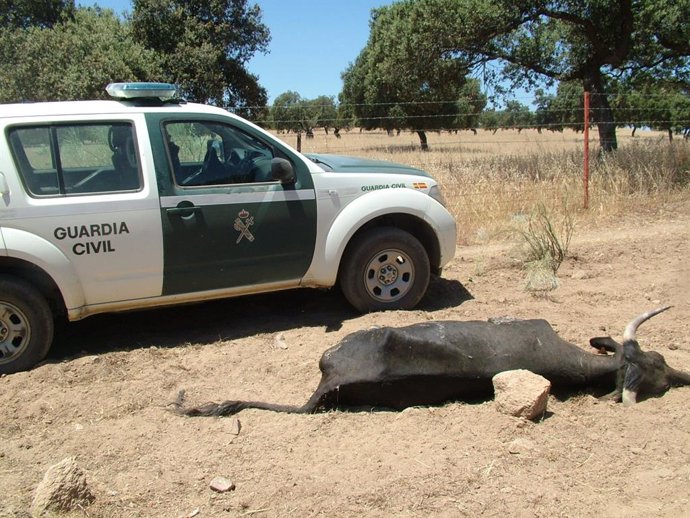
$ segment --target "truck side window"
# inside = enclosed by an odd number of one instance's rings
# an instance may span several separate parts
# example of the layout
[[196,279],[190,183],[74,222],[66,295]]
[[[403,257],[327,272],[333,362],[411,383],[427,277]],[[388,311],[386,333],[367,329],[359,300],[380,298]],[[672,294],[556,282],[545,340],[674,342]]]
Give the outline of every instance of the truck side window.
[[9,131],[9,139],[14,159],[26,189],[32,196],[62,196],[106,193],[137,190],[141,188],[141,177],[132,124],[111,122],[90,124],[29,126],[15,127]]
[[182,187],[192,187],[244,183],[268,182],[273,181],[271,177],[271,161],[273,154],[271,147],[250,135],[232,126],[213,122],[198,121],[166,122],[163,129],[168,150],[168,155],[176,184]]

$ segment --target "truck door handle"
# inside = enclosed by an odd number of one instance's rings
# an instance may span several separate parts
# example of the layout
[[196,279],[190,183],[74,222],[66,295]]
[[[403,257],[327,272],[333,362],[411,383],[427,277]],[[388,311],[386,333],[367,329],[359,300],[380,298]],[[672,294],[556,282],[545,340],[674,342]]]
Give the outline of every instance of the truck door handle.
[[189,202],[183,202],[185,201],[179,203],[176,207],[167,208],[166,212],[171,215],[175,215],[179,216],[183,218],[190,218],[197,213],[201,211],[201,207],[196,206]]

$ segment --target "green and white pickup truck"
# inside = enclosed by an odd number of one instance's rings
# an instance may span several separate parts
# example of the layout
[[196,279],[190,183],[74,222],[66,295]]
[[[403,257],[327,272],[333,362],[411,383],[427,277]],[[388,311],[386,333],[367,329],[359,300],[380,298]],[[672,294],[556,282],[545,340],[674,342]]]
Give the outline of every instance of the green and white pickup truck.
[[361,311],[413,308],[425,294],[432,273],[437,274],[455,253],[457,225],[445,207],[436,182],[423,171],[398,164],[330,155],[302,155],[257,126],[222,109],[180,101],[174,85],[155,83],[114,83],[106,88],[114,100],[0,105],[0,374],[28,369],[44,358],[50,348],[56,319],[78,320],[97,313],[129,310],[301,287],[331,287],[338,284],[351,304]]

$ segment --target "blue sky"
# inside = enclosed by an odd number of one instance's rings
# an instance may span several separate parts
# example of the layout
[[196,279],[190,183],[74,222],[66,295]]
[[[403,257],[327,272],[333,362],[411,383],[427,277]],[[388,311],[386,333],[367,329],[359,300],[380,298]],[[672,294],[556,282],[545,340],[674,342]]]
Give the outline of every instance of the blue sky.
[[[322,95],[337,96],[342,87],[341,74],[350,62],[354,61],[368,40],[370,12],[372,8],[390,4],[394,0],[257,0],[263,12],[263,21],[271,31],[271,41],[268,55],[257,54],[249,64],[249,70],[259,76],[259,83],[266,88],[271,102],[279,95],[289,90],[298,92],[302,97],[310,99]],[[96,5],[112,9],[119,14],[131,10],[131,2],[127,0],[102,0],[98,1],[77,1],[81,5]]]

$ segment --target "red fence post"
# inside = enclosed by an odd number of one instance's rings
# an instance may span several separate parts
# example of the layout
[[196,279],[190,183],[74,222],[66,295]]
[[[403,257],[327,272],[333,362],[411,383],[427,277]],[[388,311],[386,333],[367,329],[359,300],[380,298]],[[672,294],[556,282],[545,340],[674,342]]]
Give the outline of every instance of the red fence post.
[[589,209],[589,133],[589,120],[590,98],[590,92],[586,91],[584,93],[584,181],[584,208]]

